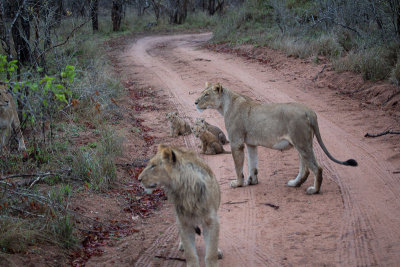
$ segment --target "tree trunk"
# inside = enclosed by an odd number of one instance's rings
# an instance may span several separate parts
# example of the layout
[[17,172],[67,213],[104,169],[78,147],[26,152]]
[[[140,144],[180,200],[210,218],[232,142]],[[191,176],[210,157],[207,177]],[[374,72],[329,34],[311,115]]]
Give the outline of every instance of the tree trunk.
[[177,24],[183,24],[186,18],[187,14],[187,0],[170,0],[170,23]]
[[31,58],[30,47],[29,43],[30,35],[30,24],[28,11],[26,6],[21,6],[26,2],[20,0],[18,1],[12,1],[11,8],[11,17],[13,18],[17,17],[14,24],[11,29],[12,38],[14,43],[14,47],[19,63],[23,64],[29,62]]
[[99,1],[97,0],[92,0],[91,13],[92,25],[92,29],[94,33],[98,31],[99,28],[98,23],[98,13]]
[[214,15],[215,11],[215,0],[209,0],[208,6],[208,10],[210,15]]
[[122,7],[123,3],[122,0],[113,0],[111,18],[112,16],[113,31],[119,31],[120,29],[122,19],[123,5]]

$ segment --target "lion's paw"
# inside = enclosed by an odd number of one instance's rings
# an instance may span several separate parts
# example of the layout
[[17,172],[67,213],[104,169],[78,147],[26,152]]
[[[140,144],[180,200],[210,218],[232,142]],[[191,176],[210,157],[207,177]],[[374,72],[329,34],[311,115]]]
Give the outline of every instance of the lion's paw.
[[297,187],[298,185],[297,180],[295,179],[291,179],[293,180],[289,180],[287,184],[288,186],[293,187]]
[[247,181],[247,184],[250,185],[254,185],[258,184],[258,178],[256,177],[252,177],[250,176]]
[[243,181],[242,183],[238,183],[238,181],[234,180],[236,181],[231,181],[230,186],[233,188],[242,187],[243,185]]
[[223,257],[223,253],[219,248],[218,250],[218,259],[222,259]]
[[184,251],[183,244],[182,242],[179,242],[178,249],[180,251]]
[[318,192],[314,186],[311,186],[307,188],[306,193],[309,194],[309,195],[318,193]]

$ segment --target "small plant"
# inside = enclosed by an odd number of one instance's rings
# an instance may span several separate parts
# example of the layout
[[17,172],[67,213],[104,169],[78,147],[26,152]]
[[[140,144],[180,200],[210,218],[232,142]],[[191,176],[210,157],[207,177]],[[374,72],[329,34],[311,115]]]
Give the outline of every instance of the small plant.
[[74,247],[77,243],[77,240],[74,233],[74,225],[69,216],[67,215],[61,217],[53,219],[52,226],[53,232],[62,246],[66,248],[70,248]]

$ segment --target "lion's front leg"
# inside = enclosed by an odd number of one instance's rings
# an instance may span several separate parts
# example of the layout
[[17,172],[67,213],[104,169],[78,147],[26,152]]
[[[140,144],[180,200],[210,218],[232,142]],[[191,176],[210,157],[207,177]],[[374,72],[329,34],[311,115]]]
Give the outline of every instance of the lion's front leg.
[[247,145],[248,157],[248,167],[249,177],[247,183],[249,185],[254,185],[258,184],[258,177],[257,179],[258,172],[257,165],[258,163],[257,146]]
[[244,154],[244,144],[241,144],[237,146],[231,146],[231,149],[235,167],[236,174],[237,176],[237,180],[230,183],[230,186],[234,188],[243,186],[244,178],[243,172]]
[[[184,219],[183,217],[183,221],[178,218],[177,217],[178,229],[179,229],[180,241],[179,250],[183,249],[186,260],[186,266],[195,267],[199,267],[199,261],[195,246],[195,234],[194,227],[191,225],[182,224],[184,223]],[[181,246],[182,243],[182,248]]]

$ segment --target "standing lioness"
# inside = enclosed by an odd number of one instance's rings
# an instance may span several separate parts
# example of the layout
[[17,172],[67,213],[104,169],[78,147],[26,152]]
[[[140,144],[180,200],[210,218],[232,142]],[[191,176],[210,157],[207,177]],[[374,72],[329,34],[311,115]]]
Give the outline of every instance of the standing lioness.
[[152,190],[158,185],[163,186],[168,196],[169,201],[174,205],[177,218],[177,222],[181,239],[180,250],[183,245],[187,266],[199,266],[199,261],[195,246],[195,232],[200,232],[198,226],[202,225],[206,249],[205,262],[207,266],[218,266],[218,258],[222,258],[222,253],[218,250],[219,224],[217,212],[220,204],[220,191],[218,183],[213,173],[209,167],[192,152],[175,147],[159,145],[157,154],[151,159],[148,165],[140,175],[138,179],[146,189]]
[[269,104],[260,104],[250,99],[239,94],[224,88],[218,83],[213,86],[206,82],[206,88],[195,102],[197,109],[201,111],[208,108],[215,109],[224,116],[225,125],[229,138],[237,176],[237,180],[230,183],[232,187],[238,187],[243,186],[244,178],[243,174],[244,152],[244,144],[247,144],[248,156],[249,177],[247,183],[250,185],[258,183],[257,174],[257,146],[262,146],[278,150],[285,150],[294,146],[298,151],[300,159],[300,169],[296,178],[288,182],[288,186],[299,186],[305,182],[309,174],[309,168],[315,174],[314,185],[307,189],[308,194],[318,193],[320,189],[322,181],[322,170],[316,161],[313,149],[313,136],[315,135],[319,144],[328,157],[336,163],[351,166],[357,166],[357,162],[353,158],[343,162],[336,159],[328,152],[321,138],[315,112],[309,108],[299,103]]
[[0,86],[0,154],[2,153],[2,149],[8,142],[12,134],[12,130],[14,129],[16,133],[18,140],[18,150],[22,151],[26,150],[24,139],[20,127],[20,123],[17,112],[16,107],[12,95],[8,92],[6,88]]

